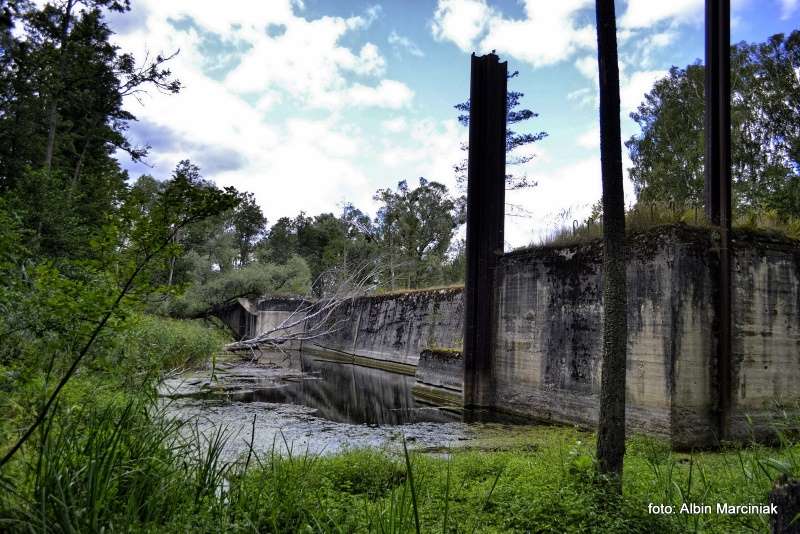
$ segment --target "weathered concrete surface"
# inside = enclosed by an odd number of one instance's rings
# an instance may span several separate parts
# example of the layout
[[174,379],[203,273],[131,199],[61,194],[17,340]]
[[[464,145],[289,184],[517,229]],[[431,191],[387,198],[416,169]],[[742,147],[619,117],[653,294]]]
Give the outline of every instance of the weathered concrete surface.
[[[731,428],[735,437],[747,437],[752,432],[759,436],[773,433],[770,427],[776,423],[774,413],[785,410],[790,414],[796,414],[800,397],[800,258],[800,248],[797,243],[783,238],[758,236],[736,231],[732,237],[734,295],[733,299],[734,331],[732,350],[733,367]],[[776,421],[779,425],[789,421]]]
[[[718,237],[708,230],[680,225],[659,228],[628,238],[628,342],[627,412],[629,429],[668,437],[676,448],[707,447],[718,444],[715,308]],[[497,314],[489,402],[497,409],[550,421],[595,426],[597,421],[602,347],[602,251],[600,242],[564,247],[545,247],[508,253],[500,259],[495,283]],[[792,412],[800,401],[800,246],[797,241],[738,232],[733,233],[733,405],[731,420],[732,437],[767,436],[776,420],[776,407]],[[303,348],[330,357],[417,375],[417,391],[439,403],[458,399],[458,360],[438,360],[433,349],[461,349],[464,312],[461,288],[415,291],[359,298],[338,310],[343,327],[329,336],[306,343]]]
[[420,397],[439,403],[461,404],[463,399],[464,369],[464,358],[461,350],[433,348],[423,350],[420,355],[416,371],[416,384],[413,392]]
[[304,348],[332,351],[380,362],[390,362],[414,366],[418,363],[420,352],[431,347],[461,348],[463,316],[463,293],[461,288],[444,288],[421,291],[412,291],[362,297],[340,307],[336,320],[342,320],[343,326],[330,335],[305,343]]
[[[675,226],[636,235],[628,240],[628,343],[627,412],[629,428],[670,438],[676,448],[705,447],[718,444],[716,402],[718,396],[716,380],[715,283],[718,255],[717,238],[707,230]],[[493,379],[494,407],[549,420],[594,426],[597,422],[602,347],[601,248],[597,243],[560,248],[544,248],[509,254],[502,258],[497,281],[498,319]],[[776,406],[793,409],[800,400],[800,249],[798,242],[736,232],[733,241],[734,256],[733,337],[734,406],[731,420],[732,438],[744,438],[754,432],[764,438],[776,420]]]
[[[541,248],[505,255],[497,271],[498,319],[494,368],[495,407],[548,420],[595,426],[598,417],[602,348],[602,250],[599,242],[562,248]],[[677,446],[691,446],[694,441],[708,439],[713,426],[709,365],[711,348],[710,241],[709,233],[680,227],[632,237],[628,241],[628,340],[627,415],[629,428],[671,438]]]
[[[235,305],[230,306],[220,317],[237,335],[239,339],[250,339],[275,329],[281,326],[292,326],[281,331],[281,335],[292,333],[302,332],[304,327],[303,322],[304,315],[301,310],[310,303],[302,299],[289,297],[270,297],[268,298],[250,299],[240,298]],[[290,342],[285,348],[299,348],[299,342]]]

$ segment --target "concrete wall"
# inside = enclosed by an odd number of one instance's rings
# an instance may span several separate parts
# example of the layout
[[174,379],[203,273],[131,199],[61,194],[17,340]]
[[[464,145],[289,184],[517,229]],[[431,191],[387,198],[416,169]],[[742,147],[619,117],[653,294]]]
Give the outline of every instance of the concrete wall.
[[734,308],[732,427],[741,437],[751,430],[746,418],[748,414],[752,420],[752,431],[759,435],[769,431],[768,426],[773,423],[776,410],[786,410],[796,413],[800,392],[800,282],[800,251],[796,242],[775,238],[756,237],[739,232],[733,238]]
[[[280,326],[295,325],[284,330],[285,333],[303,332],[303,322],[304,314],[298,311],[310,304],[303,299],[287,297],[271,297],[269,298],[247,299],[243,298],[237,299],[237,303],[231,306],[220,314],[220,318],[236,333],[239,339],[250,339]],[[286,348],[299,348],[299,343],[293,342],[288,344]]]
[[[598,242],[561,248],[540,248],[508,254],[502,258],[497,272],[497,325],[493,374],[493,405],[500,409],[548,420],[594,426],[598,417],[602,348],[602,248]],[[639,235],[629,240],[627,273],[628,309],[627,417],[631,428],[657,435],[670,436],[682,447],[696,438],[705,440],[713,424],[710,388],[711,321],[713,308],[710,273],[711,245],[709,233],[672,227],[667,231]]]
[[[627,416],[630,429],[669,437],[677,448],[703,447],[717,444],[715,304],[717,297],[714,278],[718,259],[718,243],[713,234],[705,230],[674,226],[629,238],[627,274],[628,308]],[[602,247],[597,243],[559,248],[543,248],[508,254],[501,259],[496,282],[498,309],[492,384],[494,407],[553,421],[595,426],[598,416],[602,346]],[[800,248],[797,242],[742,232],[733,232],[733,405],[730,424],[732,437],[769,434],[779,407],[796,414],[800,395]]]
[[419,291],[412,291],[358,298],[339,309],[337,319],[342,321],[344,325],[332,334],[306,344],[303,348],[332,351],[360,358],[411,366],[417,365],[421,351],[428,348],[460,348],[462,343],[463,303],[461,287]]
[[[715,235],[707,230],[672,225],[628,238],[628,341],[627,414],[630,429],[668,437],[677,448],[714,445],[717,441],[715,308],[718,247]],[[565,247],[546,247],[509,253],[500,258],[496,275],[496,311],[495,351],[491,379],[486,385],[491,405],[498,409],[545,420],[593,426],[597,424],[602,348],[602,248],[598,242]],[[800,247],[797,241],[733,232],[733,388],[732,428],[735,436],[747,436],[751,430],[746,417],[751,416],[758,434],[766,433],[774,420],[775,406],[792,409],[800,402]],[[461,349],[463,331],[463,297],[461,288],[426,291],[413,291],[359,298],[338,310],[343,326],[331,335],[305,344],[302,349],[417,375],[417,389],[429,398],[448,403],[458,398],[460,359],[442,359],[434,349]]]
[[416,382],[414,392],[417,396],[435,403],[452,404],[462,405],[464,377],[464,363],[462,351],[458,349],[447,349],[431,348],[421,351],[415,374]]

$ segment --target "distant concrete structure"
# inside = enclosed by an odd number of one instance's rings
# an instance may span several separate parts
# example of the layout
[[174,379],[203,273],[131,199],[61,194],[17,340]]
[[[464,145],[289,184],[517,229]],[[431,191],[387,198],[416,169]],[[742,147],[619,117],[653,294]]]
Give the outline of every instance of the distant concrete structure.
[[[293,315],[297,315],[296,311],[310,304],[307,300],[301,298],[285,297],[265,297],[255,299],[241,298],[218,314],[219,318],[234,332],[238,340],[251,339],[279,326]],[[302,323],[295,326],[291,331],[303,331]],[[291,346],[285,348],[299,348],[299,342],[292,342]],[[292,317],[291,322],[302,318],[302,316]]]
[[[714,327],[716,275],[719,260],[718,233],[707,229],[675,224],[629,237],[630,256],[627,265],[629,342],[628,346],[627,409],[628,430],[665,437],[678,449],[715,447],[720,441],[717,416],[719,389],[714,360],[718,334]],[[491,405],[494,409],[539,420],[593,427],[597,424],[602,346],[602,249],[599,241],[569,246],[536,248],[506,253],[499,258],[494,280],[496,329],[490,373],[492,377]],[[799,417],[800,389],[800,242],[768,235],[733,231],[731,243],[733,283],[732,396],[729,439],[768,438],[774,424],[784,424],[782,412]],[[417,392],[435,404],[459,404],[459,380],[463,375],[462,341],[465,296],[460,288],[446,288],[361,297],[339,310],[342,327],[331,335],[305,343],[303,350],[343,361],[417,375]]]

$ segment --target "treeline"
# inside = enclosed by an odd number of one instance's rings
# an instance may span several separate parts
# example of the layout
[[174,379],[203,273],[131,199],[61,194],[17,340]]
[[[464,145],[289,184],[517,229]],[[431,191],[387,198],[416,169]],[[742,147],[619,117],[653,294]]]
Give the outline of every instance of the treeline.
[[[225,212],[188,227],[176,234],[167,263],[157,275],[157,281],[168,289],[165,294],[175,293],[162,304],[162,311],[181,317],[201,317],[211,315],[237,298],[270,294],[323,296],[355,271],[369,272],[368,285],[383,291],[457,283],[463,280],[464,264],[463,240],[454,241],[455,231],[464,221],[464,198],[452,198],[445,185],[420,178],[417,187],[411,188],[402,180],[395,189],[379,189],[374,196],[380,206],[374,219],[351,204],[344,205],[339,216],[329,212],[310,217],[302,212],[293,218],[281,217],[271,227],[251,193],[237,193],[237,205]],[[132,192],[143,197],[156,193],[164,184],[144,175],[133,185]],[[184,160],[175,170],[175,176],[190,176],[195,183],[202,183],[197,167]]]
[[378,190],[373,198],[379,203],[376,217],[372,218],[351,204],[345,204],[339,217],[329,213],[308,217],[303,212],[294,218],[281,218],[272,226],[255,254],[268,261],[282,263],[293,253],[305,259],[317,284],[314,289],[319,294],[329,282],[324,275],[340,269],[345,273],[372,261],[377,265],[378,286],[385,289],[416,288],[463,281],[463,241],[454,242],[454,233],[463,222],[465,210],[464,199],[451,196],[446,186],[420,178],[417,187],[411,189],[406,181],[399,182],[396,190],[389,188]]
[[[150,147],[133,145],[126,135],[134,116],[123,108],[124,97],[151,89],[177,94],[182,86],[168,68],[170,57],[157,56],[142,64],[110,43],[111,32],[103,13],[128,11],[128,3],[111,0],[74,0],[40,6],[20,0],[0,5],[0,207],[7,222],[2,229],[7,270],[3,283],[12,293],[30,291],[32,268],[44,265],[69,280],[91,277],[112,278],[119,284],[135,259],[145,258],[161,239],[169,240],[136,279],[135,287],[142,309],[184,317],[206,316],[238,297],[275,293],[320,295],[344,273],[367,262],[373,264],[374,286],[391,289],[452,283],[462,279],[463,248],[452,239],[463,217],[463,201],[452,197],[442,184],[421,179],[415,188],[401,181],[395,189],[381,189],[374,194],[380,208],[374,219],[350,204],[339,213],[278,219],[271,226],[251,193],[219,189],[189,160],[180,161],[170,176],[142,176],[132,182],[116,158],[125,152],[136,162],[147,157]],[[216,207],[198,217],[188,216],[196,210],[187,200],[197,197]]]
[[[762,43],[739,43],[731,46],[731,116],[733,197],[734,211],[744,220],[770,220],[780,223],[796,223],[800,217],[800,75],[800,31],[795,30],[788,35],[776,34]],[[699,61],[684,68],[673,67],[665,78],[656,83],[643,102],[631,116],[641,128],[641,133],[633,136],[626,142],[633,165],[630,172],[639,203],[660,203],[675,211],[698,209],[702,212],[704,179],[704,67]]]

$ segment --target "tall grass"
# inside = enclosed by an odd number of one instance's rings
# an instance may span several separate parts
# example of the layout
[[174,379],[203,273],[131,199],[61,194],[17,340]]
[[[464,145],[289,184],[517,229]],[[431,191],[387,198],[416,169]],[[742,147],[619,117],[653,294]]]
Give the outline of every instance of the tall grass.
[[266,453],[251,450],[237,462],[223,461],[221,453],[228,435],[223,428],[204,436],[189,423],[172,420],[160,413],[156,399],[138,399],[80,411],[59,407],[35,441],[36,454],[24,456],[28,463],[7,492],[0,492],[0,532],[94,532],[114,530],[162,532],[498,532],[521,531],[554,532],[713,532],[764,531],[767,516],[686,515],[659,516],[648,514],[648,503],[664,503],[679,508],[682,503],[764,503],[773,480],[782,473],[798,475],[799,445],[784,434],[777,448],[755,445],[713,453],[675,454],[664,441],[636,436],[629,443],[622,498],[609,498],[594,479],[593,437],[573,429],[547,428],[499,451],[450,451],[446,459],[403,449],[400,454],[358,449],[333,456],[316,456],[305,452],[280,455],[276,446]]
[[179,320],[149,315],[137,315],[129,318],[129,326],[117,335],[114,350],[110,351],[110,361],[113,365],[122,366],[127,372],[142,375],[146,372],[160,372],[171,369],[195,366],[204,364],[219,351],[228,338],[221,330],[209,327],[200,320]]
[[[706,227],[710,226],[701,207],[680,207],[661,202],[640,202],[625,213],[626,223],[626,232],[631,233],[641,232],[662,225],[681,223],[693,226]],[[566,246],[594,241],[602,238],[602,217],[600,212],[596,211],[582,222],[576,220],[570,225],[563,224],[555,228],[544,238],[537,243],[531,243],[531,247],[544,246]],[[787,219],[778,215],[774,210],[752,210],[734,213],[733,227],[755,231],[768,231],[795,239],[800,239],[800,219]]]
[[[156,532],[564,532],[719,532],[764,531],[766,516],[685,515],[659,516],[648,514],[648,502],[670,504],[679,509],[682,503],[764,503],[774,480],[781,474],[800,475],[800,444],[790,430],[798,425],[788,414],[776,430],[778,445],[772,448],[752,443],[720,452],[674,453],[666,442],[641,436],[630,439],[625,461],[624,496],[610,500],[594,480],[593,436],[567,427],[535,427],[491,450],[451,450],[444,459],[403,448],[401,454],[372,450],[355,450],[329,457],[298,453],[287,443],[288,455],[278,455],[276,446],[264,453],[251,449],[238,461],[225,460],[222,453],[229,435],[222,427],[204,435],[193,423],[171,419],[150,386],[125,388],[126,382],[99,365],[97,372],[80,374],[20,456],[0,473],[0,532],[94,532],[118,530]],[[142,359],[141,367],[160,371],[201,361],[217,350],[214,341],[193,325],[154,321],[139,327],[140,338],[128,338],[130,363],[118,362],[117,373],[134,368],[136,351],[152,350],[152,355]],[[165,348],[173,351],[167,358],[159,354]],[[251,443],[258,423],[254,418]],[[170,332],[156,331],[163,324]]]
[[115,528],[124,530],[139,525],[157,523],[167,518],[179,517],[214,499],[228,466],[219,462],[222,440],[186,439],[180,431],[183,423],[154,412],[155,400],[133,399],[126,402],[82,410],[58,408],[47,420],[35,442],[35,454],[24,455],[22,462],[28,462],[21,471],[22,478],[14,482],[14,488],[0,500],[0,530],[50,532],[96,532]]

